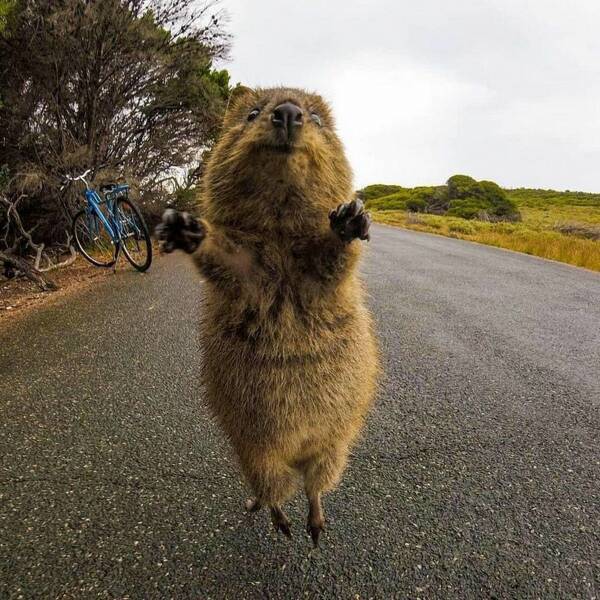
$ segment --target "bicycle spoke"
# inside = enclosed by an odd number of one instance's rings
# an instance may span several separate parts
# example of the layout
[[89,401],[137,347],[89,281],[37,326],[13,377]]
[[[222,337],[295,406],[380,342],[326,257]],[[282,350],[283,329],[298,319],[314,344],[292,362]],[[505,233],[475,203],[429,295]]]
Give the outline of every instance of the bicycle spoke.
[[80,248],[86,257],[99,264],[104,265],[111,264],[114,259],[114,245],[111,237],[101,220],[95,213],[89,214],[82,213],[76,220],[74,226],[74,232]]
[[124,199],[119,202],[116,212],[116,218],[118,221],[121,234],[121,240],[124,252],[126,256],[135,267],[141,270],[147,269],[151,260],[151,244],[149,235],[143,219],[129,200]]

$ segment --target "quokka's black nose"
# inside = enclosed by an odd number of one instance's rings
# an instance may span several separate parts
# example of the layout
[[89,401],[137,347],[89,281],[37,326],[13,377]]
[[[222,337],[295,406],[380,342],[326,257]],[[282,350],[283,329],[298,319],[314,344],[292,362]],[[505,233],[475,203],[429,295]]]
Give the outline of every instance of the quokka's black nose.
[[289,139],[296,133],[298,127],[301,127],[303,123],[303,113],[301,108],[291,102],[286,102],[279,105],[273,110],[271,118],[273,126],[277,128],[281,128],[285,130]]

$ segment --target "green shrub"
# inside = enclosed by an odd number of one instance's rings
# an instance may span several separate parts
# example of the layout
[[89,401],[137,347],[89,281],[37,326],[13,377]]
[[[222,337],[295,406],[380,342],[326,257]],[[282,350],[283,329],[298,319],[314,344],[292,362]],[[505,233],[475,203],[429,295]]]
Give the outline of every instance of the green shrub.
[[400,191],[384,196],[373,199],[367,199],[365,205],[368,210],[378,210],[382,211],[397,210],[406,210],[406,201],[411,198],[411,190],[400,187]]
[[[408,210],[414,212],[429,212],[429,200],[435,193],[438,188],[430,187],[403,188],[396,185],[396,192],[383,196],[369,199],[367,196],[371,195],[375,192],[365,193],[366,188],[359,192],[365,201],[366,208],[370,210],[386,211],[397,210]],[[383,186],[368,186],[382,188]]]
[[517,206],[496,183],[489,181],[480,181],[477,185],[476,192],[478,196],[484,200],[490,205],[491,211],[487,210],[493,215],[497,217],[509,217],[518,213]]
[[477,217],[480,212],[485,211],[488,207],[483,199],[476,197],[469,197],[462,199],[451,200],[447,214],[449,216],[453,216],[465,219],[473,219]]
[[517,221],[521,218],[516,203],[502,188],[492,181],[477,181],[469,176],[460,174],[451,176],[445,186],[424,186],[413,188],[379,184],[368,186],[359,192],[365,200],[368,209],[384,211],[405,209],[411,212],[453,216],[465,219],[477,219],[494,222],[499,221]]
[[455,175],[448,178],[447,184],[448,196],[450,200],[457,199],[463,199],[471,195],[473,188],[477,185],[477,181],[470,176],[462,175]]
[[398,185],[374,184],[364,188],[360,190],[361,194],[365,201],[373,200],[379,198],[400,192],[405,190],[410,191]]
[[560,192],[552,190],[533,189],[517,188],[518,189],[506,190],[507,195],[520,206],[535,208],[547,208],[550,206],[592,206],[596,207],[600,206],[600,193],[575,192],[573,191]]
[[445,219],[442,218],[436,215],[425,215],[420,217],[421,221],[425,224],[430,228],[437,230],[442,229],[444,224]]
[[474,219],[484,215],[485,220],[518,220],[520,216],[516,205],[496,183],[489,181],[477,181],[470,177],[463,175],[455,175],[448,179],[448,192],[449,202],[447,214],[467,219]]
[[468,235],[472,235],[476,233],[476,228],[470,223],[466,221],[462,222],[455,221],[449,224],[449,231]]
[[438,187],[427,188],[427,190],[422,197],[427,203],[427,212],[433,214],[442,215],[446,213],[449,207],[449,203],[450,201],[447,186],[436,186]]
[[421,213],[426,211],[428,205],[425,199],[414,197],[406,201],[405,205],[407,210],[411,212],[417,212]]

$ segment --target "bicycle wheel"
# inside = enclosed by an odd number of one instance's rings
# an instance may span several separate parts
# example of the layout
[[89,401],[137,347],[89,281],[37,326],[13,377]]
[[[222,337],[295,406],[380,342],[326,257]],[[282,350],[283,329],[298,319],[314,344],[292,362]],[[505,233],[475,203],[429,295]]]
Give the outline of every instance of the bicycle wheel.
[[77,213],[73,219],[72,228],[72,232],[77,248],[84,258],[96,266],[107,267],[114,265],[116,258],[116,247],[109,233],[96,213],[88,213],[87,209],[83,209]]
[[152,245],[149,230],[137,206],[130,200],[123,198],[117,201],[116,211],[116,216],[120,224],[122,249],[128,261],[139,271],[145,271],[150,267],[152,260]]

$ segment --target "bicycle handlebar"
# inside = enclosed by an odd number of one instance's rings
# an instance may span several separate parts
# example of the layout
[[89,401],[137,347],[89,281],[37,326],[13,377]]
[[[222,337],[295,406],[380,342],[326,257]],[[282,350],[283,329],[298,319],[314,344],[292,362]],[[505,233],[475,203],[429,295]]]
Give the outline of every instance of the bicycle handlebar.
[[79,180],[81,180],[86,186],[86,188],[89,188],[89,185],[85,178],[89,174],[102,168],[106,166],[106,161],[94,167],[88,169],[83,173],[79,175],[75,176],[70,175],[66,174],[63,176],[64,184],[60,187],[61,192],[66,186],[69,182],[73,182]]
[[74,181],[80,179],[84,180],[83,179],[93,170],[90,168],[80,175],[76,176],[65,175],[64,177],[69,181]]
[[60,189],[61,192],[69,182],[73,182],[79,180],[81,180],[86,186],[86,188],[89,187],[85,177],[94,170],[90,168],[83,173],[77,176],[73,176],[66,174],[64,176],[64,182]]

